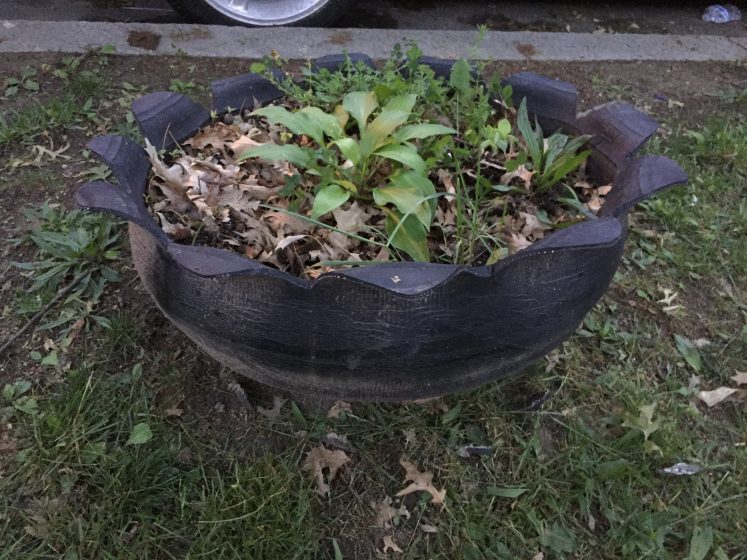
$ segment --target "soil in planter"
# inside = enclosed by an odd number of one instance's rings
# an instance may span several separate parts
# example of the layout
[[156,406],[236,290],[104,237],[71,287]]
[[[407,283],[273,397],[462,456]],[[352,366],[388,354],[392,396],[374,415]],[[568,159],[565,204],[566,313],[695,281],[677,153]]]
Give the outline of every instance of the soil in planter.
[[[238,114],[225,114],[199,131],[170,154],[160,154],[150,145],[148,151],[153,167],[146,197],[149,208],[166,233],[180,243],[206,245],[232,250],[270,266],[304,278],[313,278],[337,268],[412,258],[388,242],[385,225],[389,211],[365,197],[356,197],[314,220],[310,218],[315,191],[320,185],[320,178],[288,162],[238,157],[248,149],[259,146],[293,144],[304,147],[319,147],[307,136],[294,134],[283,126],[245,111]],[[499,102],[489,124],[496,127],[501,119],[509,120],[515,141],[507,150],[485,149],[478,157],[466,158],[457,165],[439,161],[439,156],[429,158],[428,177],[436,191],[432,224],[426,238],[431,262],[477,265],[490,264],[525,248],[556,230],[594,216],[611,186],[591,186],[584,173],[583,164],[555,185],[539,192],[531,163],[513,166],[507,163],[526,150],[526,141],[517,130],[517,111]],[[392,161],[381,161],[369,184],[376,186],[403,165]],[[465,131],[461,130],[440,148],[450,157],[452,151],[468,143]],[[276,102],[292,111],[299,110],[299,103],[288,97]],[[453,127],[453,123],[442,114],[432,114],[430,121]],[[489,190],[477,196],[476,189],[488,184]],[[355,124],[347,127],[351,137],[356,137]],[[340,154],[339,166],[352,165]],[[419,152],[426,141],[414,140]]]

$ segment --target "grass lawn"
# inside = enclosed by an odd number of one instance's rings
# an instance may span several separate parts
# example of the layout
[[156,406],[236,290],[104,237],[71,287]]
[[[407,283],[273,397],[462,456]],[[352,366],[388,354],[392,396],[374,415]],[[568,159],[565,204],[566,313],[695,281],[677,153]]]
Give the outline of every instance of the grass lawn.
[[[623,263],[610,290],[569,341],[520,377],[426,403],[393,405],[359,404],[328,415],[333,403],[315,403],[235,378],[199,351],[158,312],[140,284],[129,258],[124,227],[111,220],[67,213],[76,184],[108,174],[84,149],[86,140],[101,133],[137,134],[127,105],[144,92],[171,89],[206,100],[209,80],[248,71],[248,61],[123,57],[101,51],[80,57],[28,55],[0,61],[0,256],[0,345],[77,274],[81,282],[46,314],[37,331],[21,336],[0,363],[0,559],[65,558],[442,559],[747,559],[747,415],[745,388],[731,378],[747,370],[747,69],[744,64],[494,64],[489,68],[504,75],[523,68],[565,78],[578,86],[583,108],[621,97],[651,113],[664,124],[647,150],[674,158],[689,172],[691,182],[640,206],[630,217],[631,230]],[[349,458],[334,475],[321,474],[331,491],[323,496],[305,467],[307,454],[327,441],[342,447]],[[408,485],[401,459],[432,475],[433,490],[447,492],[442,504],[423,491],[397,496]],[[30,228],[76,237],[79,246],[54,245],[54,236],[23,237]],[[723,387],[739,389],[710,408],[699,395]],[[696,474],[678,477],[661,470],[683,461],[703,468]],[[468,444],[491,446],[490,454],[462,459],[458,448]],[[84,250],[93,244],[100,249],[93,257]],[[21,269],[10,262],[38,263]]]

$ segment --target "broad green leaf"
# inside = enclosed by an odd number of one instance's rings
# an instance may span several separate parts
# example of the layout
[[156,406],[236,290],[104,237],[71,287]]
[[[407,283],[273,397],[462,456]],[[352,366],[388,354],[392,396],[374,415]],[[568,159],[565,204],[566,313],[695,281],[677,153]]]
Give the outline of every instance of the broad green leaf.
[[146,443],[152,439],[153,435],[149,423],[143,422],[135,425],[133,428],[126,445],[141,445]]
[[236,161],[242,161],[251,158],[259,158],[274,161],[287,161],[301,168],[308,168],[313,164],[314,158],[311,151],[293,144],[276,145],[274,144],[266,144],[246,150],[237,156]]
[[304,107],[300,112],[313,122],[321,127],[326,136],[333,140],[337,140],[343,136],[343,131],[341,125],[336,116],[327,113],[316,107]]
[[420,174],[425,175],[427,166],[425,162],[414,147],[409,145],[393,144],[388,144],[379,148],[375,153],[376,155],[399,162],[411,168]]
[[356,120],[361,135],[366,128],[368,120],[371,114],[378,106],[378,102],[376,96],[373,92],[351,92],[344,97],[343,102],[343,108]]
[[471,72],[472,70],[470,64],[463,58],[461,58],[452,66],[449,83],[453,87],[459,92],[463,94],[468,94],[471,88]]
[[490,486],[486,488],[486,493],[490,496],[500,497],[507,498],[516,498],[528,491],[527,488],[505,488]]
[[655,403],[649,405],[641,406],[639,409],[639,416],[626,415],[622,426],[640,430],[643,434],[645,440],[648,440],[649,436],[659,429],[661,422],[660,420],[653,421],[653,417],[656,405]]
[[399,143],[403,143],[412,139],[422,139],[439,135],[455,134],[458,132],[455,129],[438,124],[414,124],[405,126],[395,132],[392,136],[395,141]]
[[572,553],[575,549],[576,543],[574,534],[565,527],[557,522],[555,522],[550,526],[545,528],[544,532],[540,536],[540,544],[545,547],[550,549],[559,555],[566,556],[562,553]]
[[30,390],[31,386],[31,382],[27,380],[18,380],[12,385],[13,393],[14,397],[17,398],[21,396]]
[[511,133],[512,129],[511,122],[506,119],[501,119],[498,123],[497,129],[501,135],[505,138]]
[[404,252],[416,261],[421,262],[429,262],[430,259],[427,242],[427,232],[423,226],[413,214],[403,220],[401,215],[392,210],[387,211],[386,230],[389,237],[389,243],[396,248]]
[[253,111],[251,115],[264,117],[273,124],[278,124],[283,126],[295,134],[308,136],[320,145],[324,145],[324,130],[321,124],[317,121],[310,118],[307,113],[298,112],[293,113],[282,107],[270,105]]
[[397,96],[390,99],[383,108],[382,112],[397,111],[411,113],[418,97],[413,94],[405,94],[403,95]]
[[350,115],[344,108],[342,105],[337,105],[334,111],[334,115],[340,127],[344,130],[348,122]]
[[432,182],[425,176],[414,171],[404,171],[397,174],[390,179],[390,184],[399,187],[415,187],[422,197],[428,199],[428,204],[431,210],[431,216],[436,210],[437,202],[435,196],[436,190]]
[[35,415],[38,409],[38,404],[37,400],[33,397],[29,396],[23,396],[16,399],[13,404],[14,408],[19,411],[29,415]]
[[2,394],[3,398],[7,401],[12,401],[14,397],[15,393],[14,386],[10,384],[5,384],[3,388]]
[[686,560],[703,560],[705,559],[713,544],[714,535],[713,530],[710,526],[703,529],[696,527],[693,532],[690,545],[690,550]]
[[432,217],[430,208],[420,193],[415,187],[409,186],[400,186],[388,185],[390,186],[379,187],[373,190],[374,201],[380,206],[384,206],[389,203],[394,205],[403,215],[412,214],[422,223],[425,228],[430,228]]
[[334,143],[340,150],[344,157],[350,160],[353,164],[357,165],[359,163],[361,156],[359,144],[352,138],[344,138],[334,141]]
[[387,142],[391,134],[409,118],[410,113],[403,111],[391,111],[387,110],[380,113],[367,127],[361,136],[360,149],[362,158],[368,157],[378,148]]
[[321,216],[339,207],[347,201],[351,195],[349,191],[338,185],[333,184],[324,187],[316,194],[311,212],[311,218],[316,220]]
[[59,364],[59,360],[58,356],[57,351],[53,350],[46,356],[41,360],[41,365],[58,366]]
[[697,373],[702,369],[702,363],[699,351],[689,339],[676,334],[674,336],[677,349],[686,361]]

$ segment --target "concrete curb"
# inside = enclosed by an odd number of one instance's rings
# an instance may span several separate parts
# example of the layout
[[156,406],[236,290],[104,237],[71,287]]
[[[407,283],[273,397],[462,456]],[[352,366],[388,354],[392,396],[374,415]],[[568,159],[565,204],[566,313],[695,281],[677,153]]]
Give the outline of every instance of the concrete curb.
[[114,45],[118,54],[137,55],[179,55],[193,57],[260,58],[274,50],[284,57],[299,59],[313,58],[334,52],[362,52],[374,58],[387,58],[395,45],[415,41],[426,55],[444,58],[470,57],[481,60],[594,61],[747,61],[747,39],[696,35],[615,34],[544,33],[530,32],[487,32],[479,48],[473,49],[478,33],[469,31],[290,28],[274,28],[254,29],[236,27],[171,24],[16,21],[0,22],[0,53],[26,53],[47,52],[78,53],[105,45]]

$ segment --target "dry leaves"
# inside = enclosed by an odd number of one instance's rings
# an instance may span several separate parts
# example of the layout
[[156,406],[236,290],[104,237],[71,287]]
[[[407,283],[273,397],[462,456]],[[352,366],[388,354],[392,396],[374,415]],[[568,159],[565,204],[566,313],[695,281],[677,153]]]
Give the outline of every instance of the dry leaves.
[[256,409],[258,413],[266,418],[270,419],[274,419],[279,418],[282,408],[287,401],[288,400],[275,395],[273,398],[273,406],[269,409],[259,406],[258,405]]
[[720,387],[711,391],[700,391],[697,396],[710,408],[720,403],[738,391],[737,389],[725,387]]
[[342,412],[348,413],[352,413],[352,408],[350,404],[344,401],[338,400],[332,406],[327,413],[327,418],[339,418]]
[[371,506],[375,513],[374,526],[387,529],[392,527],[391,521],[397,517],[409,519],[411,514],[405,505],[401,504],[399,508],[395,509],[392,505],[392,498],[387,495],[381,503],[371,503]]
[[[316,490],[320,495],[325,496],[329,495],[330,489],[329,485],[334,479],[339,469],[350,460],[346,453],[340,450],[330,451],[323,446],[319,445],[308,452],[305,460],[302,466],[302,470],[308,472],[311,479],[315,481],[317,487]],[[324,473],[326,471],[326,479]]]
[[389,551],[398,553],[402,553],[403,551],[393,540],[392,536],[383,536],[383,547],[382,551],[385,555]]
[[747,384],[747,372],[745,372],[735,371],[735,375],[730,378],[734,381],[735,385],[743,385]]
[[431,503],[435,505],[444,505],[444,501],[446,496],[446,489],[438,490],[433,484],[433,475],[430,471],[420,472],[415,465],[401,458],[400,464],[406,471],[405,477],[403,483],[410,481],[409,485],[395,495],[398,496],[404,496],[415,492],[426,491],[431,495]]
[[[288,162],[274,162],[256,158],[237,161],[238,156],[249,148],[286,142],[308,145],[313,143],[306,137],[296,137],[284,128],[253,117],[236,115],[233,120],[212,122],[181,144],[181,153],[164,157],[146,140],[146,151],[153,167],[147,199],[151,211],[165,233],[176,241],[209,245],[234,251],[272,267],[305,278],[313,279],[348,262],[390,260],[389,251],[369,242],[383,236],[386,215],[380,208],[368,202],[350,201],[320,218],[327,227],[308,220],[315,190],[319,187],[320,175],[305,172]],[[485,161],[479,163],[480,169],[465,169],[463,178],[458,178],[452,169],[435,169],[429,177],[441,195],[435,203],[435,222],[429,236],[430,253],[448,258],[460,252],[464,241],[457,236],[456,202],[457,184],[469,190],[479,174],[499,187],[490,203],[477,208],[463,208],[465,221],[484,224],[483,239],[493,238],[495,247],[475,253],[468,264],[493,264],[508,255],[527,248],[561,224],[584,219],[579,211],[563,206],[553,193],[540,203],[531,191],[534,172],[521,165],[513,172],[505,173],[504,161]],[[594,187],[577,176],[573,187],[580,201],[592,211],[598,211],[612,186]],[[280,103],[293,110],[293,102],[284,100]],[[385,166],[378,172],[385,174],[392,170]],[[350,163],[340,158],[340,168]],[[509,160],[517,154],[507,154]]]

